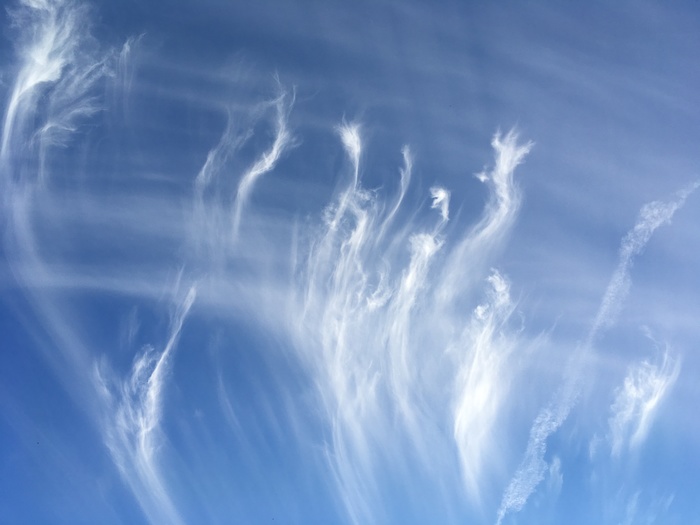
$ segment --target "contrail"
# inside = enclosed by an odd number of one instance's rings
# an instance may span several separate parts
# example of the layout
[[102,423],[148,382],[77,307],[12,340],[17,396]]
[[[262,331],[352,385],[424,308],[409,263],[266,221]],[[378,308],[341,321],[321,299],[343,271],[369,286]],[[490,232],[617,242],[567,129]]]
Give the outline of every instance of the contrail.
[[595,318],[582,347],[577,350],[568,367],[569,372],[564,383],[550,403],[539,413],[532,426],[524,458],[505,491],[499,508],[496,523],[499,525],[508,513],[520,511],[543,478],[547,468],[544,458],[546,450],[546,441],[562,424],[568,416],[575,403],[581,378],[579,370],[584,358],[590,351],[593,344],[602,331],[612,325],[627,295],[630,284],[630,269],[635,257],[640,254],[658,227],[670,222],[676,211],[681,208],[690,194],[700,186],[698,181],[679,192],[674,200],[667,202],[654,201],[643,206],[636,223],[623,239],[620,248],[618,264],[607,287]]

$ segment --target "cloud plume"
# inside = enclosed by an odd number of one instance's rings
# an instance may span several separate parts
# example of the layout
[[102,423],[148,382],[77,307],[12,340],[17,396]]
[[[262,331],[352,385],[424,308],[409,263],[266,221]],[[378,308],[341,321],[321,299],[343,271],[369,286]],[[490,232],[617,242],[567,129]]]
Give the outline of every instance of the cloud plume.
[[[466,269],[474,270],[474,287],[461,290],[460,299],[480,291],[479,266],[473,264],[496,246],[512,222],[518,203],[512,174],[531,146],[518,144],[515,132],[493,138],[496,165],[488,175],[492,192],[481,220],[448,250],[445,229],[449,218],[450,191],[437,185],[430,189],[431,207],[438,212],[432,223],[394,223],[407,191],[413,160],[408,149],[404,147],[400,187],[391,208],[382,207],[377,192],[364,189],[360,179],[363,139],[360,125],[346,122],[337,129],[349,163],[350,179],[325,212],[325,225],[311,238],[307,256],[299,261],[295,312],[303,313],[296,323],[298,348],[315,375],[332,434],[327,455],[351,520],[357,524],[381,515],[381,506],[371,488],[378,477],[379,451],[389,446],[389,439],[405,439],[409,445],[395,461],[400,464],[415,456],[428,470],[430,450],[441,437],[426,431],[444,394],[438,385],[454,383],[454,393],[446,400],[454,405],[454,413],[439,411],[454,428],[454,438],[461,456],[465,482],[475,501],[479,499],[477,487],[482,478],[481,466],[489,461],[491,429],[498,415],[505,392],[497,388],[513,345],[506,326],[513,309],[507,280],[496,270],[480,278],[488,285],[488,301],[477,308],[467,326],[461,316],[445,312],[448,307],[443,296],[430,293],[436,283],[442,283],[445,272],[460,272],[460,283]],[[379,244],[385,236],[391,236],[392,242]],[[438,377],[421,371],[436,370]],[[443,366],[446,357],[452,364]],[[451,376],[457,366],[457,378]]]

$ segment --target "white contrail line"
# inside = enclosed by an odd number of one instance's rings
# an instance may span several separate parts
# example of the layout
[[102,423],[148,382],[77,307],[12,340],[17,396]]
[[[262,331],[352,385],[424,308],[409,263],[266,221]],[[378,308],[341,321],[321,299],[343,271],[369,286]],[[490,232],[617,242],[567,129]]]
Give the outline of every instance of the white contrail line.
[[634,227],[624,238],[620,248],[618,265],[607,288],[589,335],[587,342],[589,346],[601,330],[613,324],[621,306],[628,292],[630,284],[629,273],[634,257],[641,253],[654,232],[659,226],[669,223],[676,211],[683,206],[688,196],[700,186],[700,182],[695,182],[679,192],[676,200],[669,202],[654,201],[643,206],[640,212],[638,220]]
[[454,389],[453,436],[459,456],[463,478],[471,501],[478,504],[481,498],[482,471],[492,458],[493,428],[508,392],[508,382],[504,369],[508,358],[516,346],[515,341],[506,331],[506,326],[516,306],[510,296],[510,284],[498,271],[494,270],[487,280],[489,285],[487,300],[475,308],[471,319],[455,347],[459,357]]
[[533,424],[524,458],[505,491],[498,511],[496,523],[500,524],[507,513],[520,511],[544,477],[547,465],[544,459],[546,448],[546,440],[558,429],[568,416],[576,401],[581,378],[579,369],[601,331],[611,325],[625,298],[629,287],[629,272],[635,256],[641,252],[659,226],[669,223],[676,211],[681,208],[690,194],[700,186],[698,181],[679,191],[675,200],[668,202],[654,201],[643,206],[635,225],[622,240],[618,264],[607,288],[591,328],[582,347],[577,350],[568,367],[569,372],[561,388],[557,394],[539,414]]

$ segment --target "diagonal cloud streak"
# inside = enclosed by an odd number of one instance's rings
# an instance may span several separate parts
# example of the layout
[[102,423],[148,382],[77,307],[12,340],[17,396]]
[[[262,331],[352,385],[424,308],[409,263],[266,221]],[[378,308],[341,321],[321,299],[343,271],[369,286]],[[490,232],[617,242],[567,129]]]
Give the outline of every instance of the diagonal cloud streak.
[[238,238],[242,214],[247,204],[254,187],[259,178],[274,169],[281,156],[292,144],[293,138],[288,128],[287,120],[289,112],[294,103],[294,96],[283,92],[273,103],[276,111],[275,124],[275,137],[272,145],[246,171],[242,176],[238,186],[233,207],[233,217],[232,228],[234,241]]
[[584,344],[576,353],[568,367],[568,373],[564,383],[550,403],[539,413],[532,426],[526,451],[522,462],[504,492],[495,522],[499,525],[508,513],[520,511],[544,477],[547,467],[544,457],[546,452],[546,441],[564,422],[574,405],[582,377],[579,370],[585,357],[602,331],[612,325],[628,292],[630,280],[629,272],[635,257],[640,254],[658,227],[670,222],[676,211],[681,208],[690,194],[699,187],[700,183],[696,182],[681,190],[673,201],[667,202],[654,201],[643,206],[633,229],[623,238],[620,249],[618,264],[607,288]]
[[182,328],[196,297],[196,287],[192,285],[178,306],[172,320],[168,339],[162,351],[158,352],[152,347],[148,346],[135,358],[130,375],[125,381],[119,382],[107,377],[104,369],[97,369],[95,377],[106,406],[106,410],[101,424],[106,443],[119,470],[151,523],[166,522],[176,524],[185,523],[180,516],[168,491],[157,461],[157,453],[162,444],[162,435],[160,428],[166,379]]

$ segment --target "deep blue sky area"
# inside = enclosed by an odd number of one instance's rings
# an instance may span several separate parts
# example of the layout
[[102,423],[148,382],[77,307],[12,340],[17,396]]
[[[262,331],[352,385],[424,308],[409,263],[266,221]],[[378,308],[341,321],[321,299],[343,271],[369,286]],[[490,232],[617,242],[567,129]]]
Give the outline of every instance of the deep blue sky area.
[[698,402],[700,222],[700,97],[700,10],[696,2],[503,2],[419,1],[299,2],[18,0],[3,3],[0,87],[3,110],[0,171],[0,524],[143,524],[314,523],[363,524],[699,524],[700,424],[694,416]]

